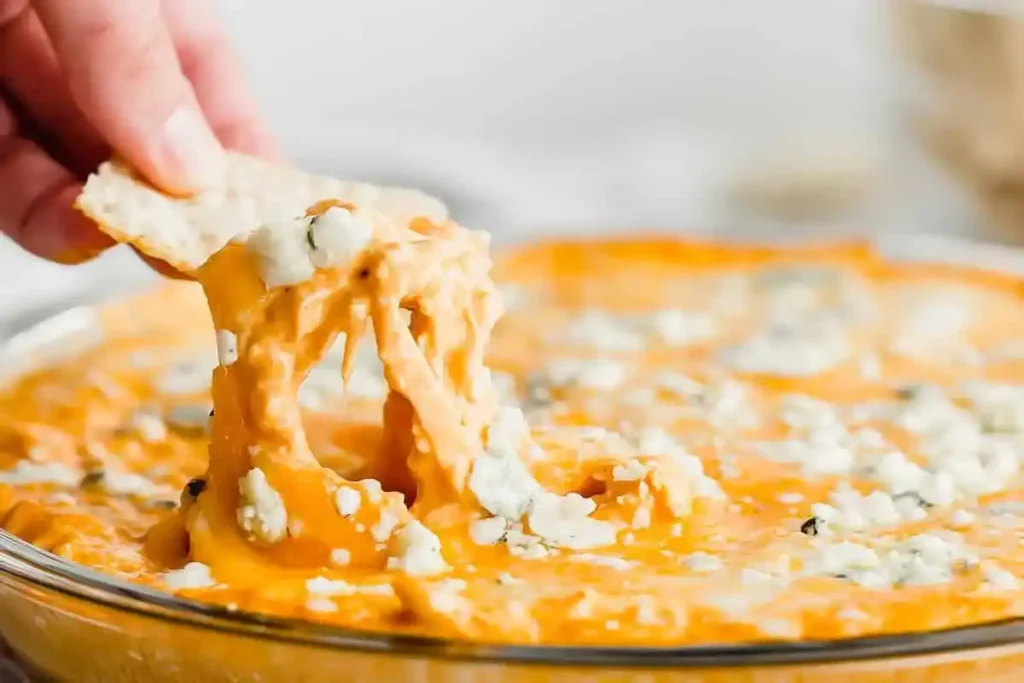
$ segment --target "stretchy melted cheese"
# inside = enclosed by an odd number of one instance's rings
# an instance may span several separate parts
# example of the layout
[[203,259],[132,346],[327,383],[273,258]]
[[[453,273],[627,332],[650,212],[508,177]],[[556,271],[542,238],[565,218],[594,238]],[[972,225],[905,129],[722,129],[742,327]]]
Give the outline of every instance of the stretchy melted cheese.
[[484,237],[443,219],[367,219],[351,198],[339,193],[311,206],[309,215],[223,240],[211,258],[177,258],[202,284],[175,284],[103,311],[107,342],[65,362],[24,376],[1,396],[0,522],[9,531],[66,558],[126,579],[223,607],[367,629],[499,642],[669,644],[836,637],[933,629],[1020,615],[1024,500],[1019,484],[1024,441],[1024,322],[1017,282],[974,271],[889,265],[863,247],[773,252],[660,239],[538,245],[505,254],[496,272],[508,313],[502,318]]

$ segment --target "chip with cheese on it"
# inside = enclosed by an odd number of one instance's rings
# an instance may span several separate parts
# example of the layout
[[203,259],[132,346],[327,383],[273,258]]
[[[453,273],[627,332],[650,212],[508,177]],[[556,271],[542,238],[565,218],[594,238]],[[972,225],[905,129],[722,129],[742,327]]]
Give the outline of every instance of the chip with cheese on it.
[[147,255],[166,262],[184,272],[193,272],[232,239],[242,239],[261,226],[285,223],[303,215],[308,207],[327,198],[342,200],[356,206],[372,221],[406,225],[420,217],[437,224],[444,223],[449,215],[442,201],[415,190],[344,181],[310,174],[237,153],[227,152],[222,183],[189,197],[171,197],[145,182],[127,165],[116,160],[105,162],[88,180],[76,203],[77,208],[99,224],[102,229],[119,241],[130,243]]
[[[221,352],[212,387],[214,407],[206,495],[173,515],[150,534],[151,547],[188,537],[189,561],[200,561],[222,573],[266,571],[271,564],[325,566],[333,549],[343,548],[352,566],[405,566],[403,559],[388,558],[388,549],[404,547],[394,539],[419,523],[416,516],[455,503],[476,503],[469,485],[470,469],[495,406],[483,360],[485,347],[501,309],[490,274],[489,237],[451,222],[441,202],[416,192],[319,178],[232,154],[223,186],[187,199],[160,193],[119,162],[106,163],[88,182],[76,206],[115,238],[195,275],[205,292]],[[339,334],[346,340],[341,372],[348,382],[356,345],[371,329],[390,389],[384,412],[386,437],[372,474],[389,490],[352,517],[336,514],[336,491],[354,484],[318,464],[308,444],[300,416],[297,389]],[[402,495],[417,502],[410,512]]]

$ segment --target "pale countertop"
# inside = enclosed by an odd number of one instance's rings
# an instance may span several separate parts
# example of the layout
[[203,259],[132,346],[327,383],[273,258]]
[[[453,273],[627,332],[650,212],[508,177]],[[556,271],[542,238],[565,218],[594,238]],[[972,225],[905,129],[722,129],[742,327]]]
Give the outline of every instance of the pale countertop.
[[[258,99],[292,159],[303,168],[346,177],[419,186],[446,199],[461,222],[494,231],[499,241],[557,230],[596,230],[634,227],[717,228],[751,221],[725,199],[730,183],[746,170],[794,163],[794,149],[820,166],[850,168],[871,174],[876,190],[859,208],[835,220],[838,227],[962,232],[970,229],[955,198],[900,137],[883,7],[885,0],[777,1],[709,0],[670,3],[623,0],[522,0],[516,3],[400,0],[294,0],[288,4],[217,0],[248,68]],[[129,288],[145,270],[130,253],[115,253],[85,267],[68,268],[42,263],[0,242],[0,307],[5,318],[98,286]],[[832,225],[802,226],[826,232]]]

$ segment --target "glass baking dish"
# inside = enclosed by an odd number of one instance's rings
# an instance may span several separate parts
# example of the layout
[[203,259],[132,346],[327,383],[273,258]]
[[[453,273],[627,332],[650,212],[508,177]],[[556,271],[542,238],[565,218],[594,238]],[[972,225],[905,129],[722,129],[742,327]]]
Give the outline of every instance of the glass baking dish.
[[[6,670],[0,646],[0,682],[14,681],[183,683],[187,681],[285,683],[322,681],[481,682],[555,681],[566,683],[693,681],[965,681],[1016,681],[1024,667],[1024,618],[936,632],[838,640],[669,648],[502,647],[415,637],[365,633],[213,608],[121,581],[64,561],[0,530],[0,638],[28,677]],[[98,341],[96,306],[88,304],[70,308],[15,335],[0,346],[0,377],[8,377]],[[958,239],[890,234],[869,239],[881,253],[893,260],[971,265],[1024,276],[1024,251]]]

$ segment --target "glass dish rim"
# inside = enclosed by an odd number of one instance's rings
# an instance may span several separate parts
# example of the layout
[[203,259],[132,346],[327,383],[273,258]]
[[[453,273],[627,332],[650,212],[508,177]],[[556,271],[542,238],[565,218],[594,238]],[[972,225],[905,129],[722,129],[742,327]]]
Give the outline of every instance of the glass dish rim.
[[[902,658],[1024,645],[1024,618],[1019,617],[940,630],[826,640],[777,641],[674,647],[505,645],[348,629],[297,619],[273,617],[208,605],[112,577],[70,562],[33,546],[0,528],[0,582],[30,586],[116,612],[232,636],[342,652],[389,655],[487,664],[637,668],[742,668],[770,665],[823,665],[871,659]],[[1024,250],[971,239],[909,233],[881,235],[853,235],[889,259],[908,262],[961,265],[1024,276]],[[93,293],[88,304],[73,305],[32,323],[0,343],[0,365],[26,359],[28,353],[70,334],[87,332],[95,323],[95,307],[117,297]],[[699,231],[663,233],[679,239],[709,237]],[[821,243],[848,241],[849,235],[832,235]],[[727,241],[736,235],[710,234],[713,239]],[[777,246],[785,240],[771,240],[766,243]]]

